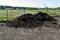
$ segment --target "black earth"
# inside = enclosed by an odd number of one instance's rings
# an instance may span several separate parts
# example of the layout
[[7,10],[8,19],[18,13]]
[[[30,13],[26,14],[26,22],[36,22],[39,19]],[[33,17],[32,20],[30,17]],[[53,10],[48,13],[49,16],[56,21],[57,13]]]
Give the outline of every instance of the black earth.
[[[39,26],[40,28],[43,24],[44,26],[47,22],[47,26],[48,24],[55,25],[57,25],[57,20],[53,17],[47,14],[48,13],[38,12],[37,14],[33,15],[30,13],[25,14],[20,16],[13,20],[14,21],[9,22],[8,26],[18,28],[19,27],[30,28],[34,28]],[[45,23],[45,24],[44,25],[44,23]],[[49,26],[50,26],[51,25],[49,25]]]

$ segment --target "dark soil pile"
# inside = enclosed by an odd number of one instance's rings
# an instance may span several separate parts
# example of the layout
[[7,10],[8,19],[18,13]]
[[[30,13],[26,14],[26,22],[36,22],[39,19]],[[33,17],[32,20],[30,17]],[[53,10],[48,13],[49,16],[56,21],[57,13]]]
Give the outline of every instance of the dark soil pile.
[[[30,14],[30,13],[22,15],[18,17],[9,23],[8,26],[17,28],[18,27],[30,28],[39,27],[37,26],[41,27],[43,25],[48,26],[52,25],[50,26],[55,25],[57,25],[57,20],[53,17],[47,14],[47,13],[40,12],[34,15]],[[49,24],[51,25],[48,25]]]

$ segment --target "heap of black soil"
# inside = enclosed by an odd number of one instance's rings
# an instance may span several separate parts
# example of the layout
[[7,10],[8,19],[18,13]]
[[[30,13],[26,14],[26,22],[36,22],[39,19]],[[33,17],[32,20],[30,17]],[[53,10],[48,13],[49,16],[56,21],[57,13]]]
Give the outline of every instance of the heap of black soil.
[[[58,25],[57,24],[57,20],[53,17],[47,14],[48,13],[38,12],[37,14],[33,15],[30,13],[22,15],[18,17],[9,23],[8,26],[17,28],[18,27],[31,28],[37,27],[41,27],[42,25],[49,26]],[[49,25],[49,24],[50,24],[51,25]]]

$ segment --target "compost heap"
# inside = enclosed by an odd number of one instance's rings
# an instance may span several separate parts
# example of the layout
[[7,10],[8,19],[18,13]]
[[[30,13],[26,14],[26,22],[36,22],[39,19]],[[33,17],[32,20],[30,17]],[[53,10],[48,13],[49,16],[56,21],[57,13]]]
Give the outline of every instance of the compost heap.
[[[42,25],[51,24],[51,27],[52,25],[57,25],[57,20],[54,17],[52,17],[49,15],[47,13],[39,12],[37,14],[33,15],[30,13],[22,15],[13,20],[13,21],[11,21],[9,24],[10,27],[14,27],[17,28],[17,27],[24,27],[24,28],[34,28],[34,27],[38,27],[38,26],[41,27]],[[49,26],[50,26],[50,25]]]

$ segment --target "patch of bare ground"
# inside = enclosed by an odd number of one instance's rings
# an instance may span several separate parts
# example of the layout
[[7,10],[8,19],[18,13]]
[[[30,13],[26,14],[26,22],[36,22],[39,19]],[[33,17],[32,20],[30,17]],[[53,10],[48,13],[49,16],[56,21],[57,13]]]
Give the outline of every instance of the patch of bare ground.
[[[0,24],[0,40],[60,40],[60,29],[58,29],[50,27],[46,27],[44,26],[40,28],[19,28],[9,27],[8,28],[5,24],[4,22],[2,27]],[[58,19],[59,19],[59,18],[58,17]]]
[[[40,28],[20,28],[8,27],[7,28],[6,23],[0,23],[0,40],[60,40],[60,28],[57,28],[51,27],[52,25],[49,23],[51,25],[49,28],[48,26],[46,27],[47,26],[43,26]],[[60,17],[54,17],[58,20],[58,24],[60,24]],[[47,24],[46,22],[45,24]]]

